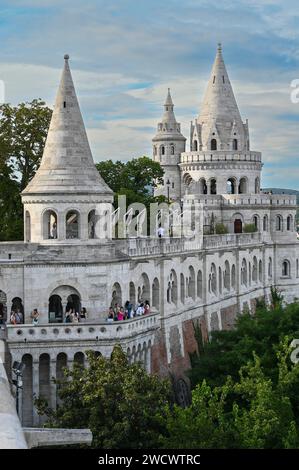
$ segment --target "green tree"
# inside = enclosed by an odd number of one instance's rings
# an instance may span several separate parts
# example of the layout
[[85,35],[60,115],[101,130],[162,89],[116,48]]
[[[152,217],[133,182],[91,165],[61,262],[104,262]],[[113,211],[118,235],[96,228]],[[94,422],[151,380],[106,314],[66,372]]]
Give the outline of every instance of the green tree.
[[51,109],[47,107],[43,101],[36,99],[29,103],[21,103],[17,106],[12,106],[9,104],[2,104],[0,107],[0,188],[1,192],[0,211],[0,240],[17,240],[23,238],[23,209],[20,194],[34,175],[37,169],[41,159],[52,113]]
[[162,447],[170,448],[298,448],[299,442],[298,423],[290,394],[290,390],[298,389],[299,365],[289,365],[289,353],[288,340],[280,343],[280,349],[277,355],[278,359],[278,382],[275,383],[265,375],[259,358],[254,353],[254,359],[240,369],[237,380],[227,377],[224,384],[218,387],[209,386],[204,379],[192,392],[192,403],[190,407],[183,409],[175,405],[174,407],[167,406],[166,413],[166,424],[167,434],[161,437]]
[[89,367],[84,369],[76,364],[73,370],[66,371],[66,379],[59,383],[59,395],[62,401],[56,412],[50,411],[42,400],[37,401],[40,413],[45,413],[49,419],[47,425],[53,427],[78,428],[87,427],[91,429],[93,434],[93,446],[103,448],[152,448],[156,446],[160,435],[163,431],[164,422],[161,418],[161,411],[171,398],[171,390],[169,382],[152,375],[148,375],[140,364],[130,365],[120,346],[115,346],[111,358],[97,357],[92,352],[88,353]]
[[96,164],[96,166],[101,175],[110,188],[115,192],[115,202],[117,205],[117,195],[127,195],[127,206],[134,202],[140,202],[148,206],[151,202],[160,201],[152,196],[152,188],[156,186],[157,183],[162,183],[164,171],[158,162],[156,162],[145,156],[144,156],[125,163],[120,161],[113,162],[112,160],[104,161]]
[[199,356],[192,354],[192,368],[190,372],[190,378],[193,387],[205,379],[209,385],[215,386],[224,384],[228,375],[237,378],[239,369],[249,361],[254,351],[260,357],[261,363],[266,375],[273,380],[277,380],[277,358],[276,353],[280,340],[287,335],[293,338],[299,338],[299,303],[296,302],[283,307],[280,299],[275,294],[272,306],[268,307],[262,304],[258,305],[254,315],[245,312],[237,317],[234,329],[227,331],[213,331],[210,340],[204,344],[203,350]]

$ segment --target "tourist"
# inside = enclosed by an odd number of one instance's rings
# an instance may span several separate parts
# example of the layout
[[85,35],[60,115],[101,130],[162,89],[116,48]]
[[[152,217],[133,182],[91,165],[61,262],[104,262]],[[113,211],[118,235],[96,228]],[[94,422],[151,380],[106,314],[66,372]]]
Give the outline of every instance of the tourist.
[[3,325],[4,323],[4,315],[2,311],[0,311],[0,325]]
[[150,305],[148,300],[145,301],[144,310],[144,314],[149,314],[150,312]]
[[80,318],[79,313],[74,311],[73,311],[71,315],[71,321],[74,323],[78,323]]
[[23,322],[23,316],[22,312],[18,309],[17,310],[15,313],[16,324],[22,324]]
[[72,313],[72,308],[71,310],[66,312],[65,321],[65,323],[71,323],[72,321],[72,315],[71,317]]
[[32,321],[33,325],[37,325],[39,321],[39,313],[37,309],[34,309],[32,313],[31,314]]
[[137,309],[136,311],[136,315],[139,316],[145,315],[144,314],[144,303],[140,303],[140,304]]
[[113,322],[114,320],[114,311],[112,307],[109,308],[108,316],[106,320],[108,322]]
[[87,312],[85,307],[83,307],[80,312],[80,321],[85,321],[87,318]]
[[120,311],[119,309],[117,316],[118,321],[120,321],[124,320],[124,308],[122,307],[120,307]]
[[161,225],[161,227],[159,227],[157,233],[159,238],[160,238],[164,237],[164,233],[165,233],[164,229]]
[[10,323],[16,325],[16,318],[15,313],[16,312],[12,311],[10,317]]
[[54,222],[52,227],[51,236],[52,239],[57,239],[57,226],[56,222]]

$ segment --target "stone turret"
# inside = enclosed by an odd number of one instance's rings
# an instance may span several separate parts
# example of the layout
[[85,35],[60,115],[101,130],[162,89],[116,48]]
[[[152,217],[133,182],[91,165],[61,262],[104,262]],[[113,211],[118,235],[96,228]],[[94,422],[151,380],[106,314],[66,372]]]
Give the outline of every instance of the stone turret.
[[64,55],[65,63],[45,146],[41,164],[36,174],[22,193],[22,197],[25,213],[25,241],[40,242],[48,241],[52,243],[79,240],[95,239],[95,213],[97,205],[103,203],[111,204],[114,194],[101,177],[95,166],[88,141],[73,82],[69,65],[69,55]]
[[205,194],[209,195],[228,194],[247,194],[260,192],[261,152],[250,151],[248,122],[243,123],[223,59],[221,45],[219,44],[208,84],[199,115],[191,124],[190,131],[190,152],[182,152],[180,165],[182,176],[182,195],[189,194]]
[[179,166],[181,152],[185,151],[186,138],[181,133],[180,125],[176,120],[174,112],[174,106],[169,88],[164,106],[164,113],[161,122],[158,123],[157,129],[157,133],[152,140],[153,144],[153,157],[155,161],[159,162],[164,170],[164,184],[155,189],[155,196],[163,195],[170,198],[172,200],[179,200],[181,196],[180,171]]
[[208,84],[199,115],[195,123],[191,141],[192,151],[197,146],[199,150],[238,150],[240,151],[249,150],[249,145],[248,124],[242,121],[222,55],[222,49],[220,44],[219,44]]

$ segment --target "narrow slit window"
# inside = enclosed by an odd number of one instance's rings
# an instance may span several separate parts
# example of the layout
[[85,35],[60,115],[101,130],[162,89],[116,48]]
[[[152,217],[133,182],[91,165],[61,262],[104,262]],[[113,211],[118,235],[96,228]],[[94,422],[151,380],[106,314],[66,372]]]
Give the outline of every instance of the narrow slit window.
[[66,108],[66,101],[63,102],[63,107]]
[[223,75],[222,78],[224,84],[225,82],[224,76]]

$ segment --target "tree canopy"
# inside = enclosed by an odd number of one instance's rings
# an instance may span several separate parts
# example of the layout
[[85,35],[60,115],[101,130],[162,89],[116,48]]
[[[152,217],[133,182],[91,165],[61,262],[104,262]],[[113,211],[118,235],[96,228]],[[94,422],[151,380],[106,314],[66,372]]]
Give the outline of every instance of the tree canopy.
[[37,169],[41,159],[52,113],[52,110],[41,100],[36,99],[29,103],[21,103],[15,107],[7,103],[0,106],[0,218],[1,222],[0,227],[0,241],[9,240],[18,240],[23,238],[23,209],[20,194],[34,175]]
[[153,187],[155,187],[157,183],[162,183],[164,171],[158,162],[153,161],[152,159],[145,156],[133,159],[125,163],[120,161],[113,162],[112,160],[103,161],[96,164],[96,166],[101,175],[110,188],[115,192],[115,203],[117,207],[117,195],[126,195],[127,199],[127,206],[135,202],[140,202],[147,206],[152,202],[165,200],[162,198],[154,198],[152,192]]
[[160,435],[163,430],[163,421],[161,421],[161,411],[171,399],[171,391],[169,382],[152,375],[148,375],[140,363],[130,365],[120,346],[116,345],[110,359],[95,355],[92,351],[88,353],[89,367],[84,369],[75,363],[74,370],[66,371],[66,379],[59,383],[59,393],[62,403],[55,412],[46,409],[42,400],[38,401],[40,413],[48,413],[49,420],[48,426],[67,428],[78,428],[89,427],[93,432],[93,447],[110,448],[152,448],[156,446]]

